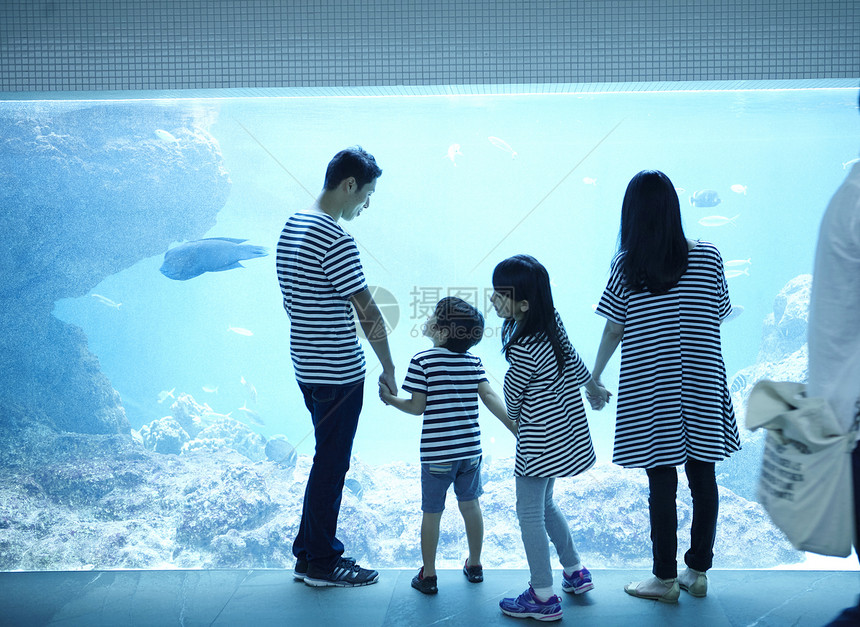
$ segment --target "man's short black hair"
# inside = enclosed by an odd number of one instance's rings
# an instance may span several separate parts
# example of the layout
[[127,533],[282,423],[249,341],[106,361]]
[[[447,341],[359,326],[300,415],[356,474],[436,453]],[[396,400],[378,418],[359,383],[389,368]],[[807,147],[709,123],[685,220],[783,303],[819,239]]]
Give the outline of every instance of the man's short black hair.
[[462,299],[455,297],[445,297],[438,302],[434,313],[437,327],[448,331],[448,336],[442,347],[455,352],[464,353],[477,344],[483,336],[484,330],[484,319],[482,314],[474,307]]
[[324,189],[333,190],[344,180],[350,177],[354,177],[359,188],[380,177],[382,173],[374,157],[359,146],[355,146],[338,152],[329,162],[325,176]]

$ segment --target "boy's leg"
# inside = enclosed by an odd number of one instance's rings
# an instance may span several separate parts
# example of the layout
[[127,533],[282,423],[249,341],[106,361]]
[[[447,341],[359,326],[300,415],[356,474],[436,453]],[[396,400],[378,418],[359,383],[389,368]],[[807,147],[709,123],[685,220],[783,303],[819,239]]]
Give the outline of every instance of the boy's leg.
[[426,577],[436,576],[435,563],[440,532],[440,524],[442,512],[434,513],[427,513],[426,511],[423,515],[421,529],[421,548],[423,563],[423,576]]
[[459,509],[464,521],[465,528],[469,552],[469,558],[468,562],[469,566],[480,566],[483,536],[483,521],[481,509],[478,499],[474,499],[469,501],[462,501],[458,502]]

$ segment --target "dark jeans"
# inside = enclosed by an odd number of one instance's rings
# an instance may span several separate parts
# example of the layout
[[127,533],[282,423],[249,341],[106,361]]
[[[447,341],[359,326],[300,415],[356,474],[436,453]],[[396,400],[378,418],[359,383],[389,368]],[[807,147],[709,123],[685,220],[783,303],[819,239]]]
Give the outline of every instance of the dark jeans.
[[293,553],[298,559],[309,561],[309,572],[315,575],[325,575],[333,570],[344,550],[342,542],[336,537],[337,523],[341,502],[345,476],[349,468],[353,442],[363,401],[363,382],[351,385],[311,385],[299,384],[307,407],[311,413],[316,443],[313,464],[309,474],[304,497],[302,516],[297,536],[293,545]]
[[[662,579],[677,578],[677,519],[676,498],[678,478],[675,467],[663,466],[646,470],[650,485],[649,504],[653,558],[653,574]],[[693,513],[690,548],[683,557],[686,565],[695,570],[704,572],[711,568],[712,562],[719,502],[715,473],[715,463],[687,460],[685,467],[693,502]]]

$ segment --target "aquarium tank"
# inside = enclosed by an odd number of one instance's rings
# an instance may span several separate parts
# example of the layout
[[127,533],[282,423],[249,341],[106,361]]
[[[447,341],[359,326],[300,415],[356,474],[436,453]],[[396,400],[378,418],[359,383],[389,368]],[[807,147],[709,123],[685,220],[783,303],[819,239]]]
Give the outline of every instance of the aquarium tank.
[[[289,352],[289,325],[275,273],[274,247],[287,216],[310,205],[322,188],[325,167],[337,150],[359,144],[374,155],[383,170],[369,208],[345,226],[359,245],[365,275],[385,318],[400,384],[413,354],[430,346],[420,329],[440,297],[456,295],[473,304],[487,316],[484,338],[471,351],[482,359],[492,386],[500,393],[505,371],[498,320],[489,302],[493,267],[515,253],[532,254],[548,268],[556,305],[574,346],[591,367],[605,321],[594,313],[616,249],[621,202],[629,178],[644,168],[665,171],[678,191],[686,236],[712,242],[722,251],[734,313],[721,329],[728,381],[741,427],[748,393],[758,379],[806,380],[806,315],[817,226],[830,197],[858,156],[857,90],[785,84],[779,89],[725,89],[557,91],[395,89],[218,93],[195,99],[138,92],[126,100],[103,97],[0,101],[0,148],[2,349],[0,353],[0,570],[45,570],[137,568],[293,567],[292,547],[314,445],[312,426],[296,382]],[[364,403],[340,514],[341,537],[353,557],[376,568],[415,568],[420,562],[419,419],[383,405],[377,395],[378,362],[364,341],[368,367]],[[651,564],[646,475],[611,465],[614,405],[587,413],[599,463],[585,474],[556,482],[556,499],[590,568],[645,568]],[[715,552],[716,568],[813,568],[818,562],[792,548],[755,500],[763,434],[742,429],[743,449],[717,466],[721,505]],[[526,568],[514,507],[513,436],[482,406],[480,415],[484,464],[485,568]],[[458,567],[467,553],[465,534],[449,493],[439,548],[439,567]],[[176,271],[183,246],[213,246],[211,257],[229,261]],[[682,476],[679,492],[680,545],[688,535],[692,508]],[[618,355],[603,376],[607,388],[617,390]]]

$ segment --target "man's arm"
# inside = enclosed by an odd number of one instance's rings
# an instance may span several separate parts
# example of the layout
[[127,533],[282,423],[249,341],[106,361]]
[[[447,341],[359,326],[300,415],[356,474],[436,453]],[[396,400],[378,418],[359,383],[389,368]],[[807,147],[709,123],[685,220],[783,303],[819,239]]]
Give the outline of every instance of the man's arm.
[[390,352],[387,336],[387,329],[381,314],[368,289],[367,288],[350,297],[351,302],[355,310],[362,329],[379,361],[384,371],[380,376],[379,382],[386,387],[393,395],[397,395],[397,386],[394,374],[394,367]]

